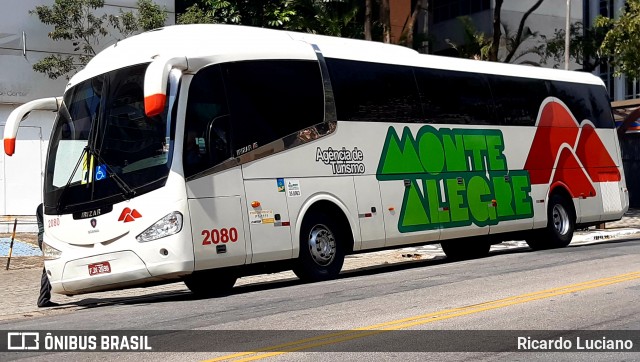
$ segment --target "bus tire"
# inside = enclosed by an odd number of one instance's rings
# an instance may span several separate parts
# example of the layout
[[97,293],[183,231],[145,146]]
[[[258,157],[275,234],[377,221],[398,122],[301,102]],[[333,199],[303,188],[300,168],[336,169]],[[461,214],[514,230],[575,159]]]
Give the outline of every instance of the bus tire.
[[453,239],[455,240],[442,241],[441,244],[442,249],[448,259],[459,260],[465,260],[486,257],[490,251],[491,244],[485,240],[481,239],[473,239],[461,241]]
[[340,272],[344,263],[345,251],[345,243],[348,239],[345,231],[336,220],[337,216],[329,217],[325,212],[314,212],[303,220],[301,227],[300,242],[300,254],[293,269],[294,273],[303,281],[312,282],[334,279]]
[[185,277],[183,281],[192,293],[199,297],[210,297],[228,295],[236,281],[237,277],[232,273],[215,270],[206,270],[202,271],[197,271]]
[[546,228],[535,233],[536,236],[530,239],[525,239],[530,248],[534,250],[540,250],[567,247],[572,239],[575,228],[575,215],[573,206],[570,199],[558,193],[554,193],[550,198],[547,213],[548,220]]

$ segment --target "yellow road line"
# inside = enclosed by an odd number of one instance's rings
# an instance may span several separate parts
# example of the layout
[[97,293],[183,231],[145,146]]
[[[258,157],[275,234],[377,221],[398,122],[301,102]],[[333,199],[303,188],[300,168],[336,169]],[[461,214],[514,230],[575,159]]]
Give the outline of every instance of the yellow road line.
[[222,361],[234,359],[238,361],[251,361],[266,358],[291,352],[299,351],[361,338],[390,331],[397,330],[481,312],[572,293],[619,283],[632,280],[640,279],[640,271],[639,271],[559,287],[505,298],[497,300],[410,317],[340,332],[326,334],[268,347],[253,351],[232,354],[211,359],[205,361],[209,362]]

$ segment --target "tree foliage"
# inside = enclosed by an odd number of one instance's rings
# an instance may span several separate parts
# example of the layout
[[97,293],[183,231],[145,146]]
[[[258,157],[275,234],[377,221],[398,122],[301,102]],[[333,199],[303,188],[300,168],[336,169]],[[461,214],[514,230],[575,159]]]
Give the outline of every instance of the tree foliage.
[[461,24],[463,31],[463,40],[461,44],[456,44],[449,39],[445,39],[445,42],[451,47],[456,50],[459,57],[480,60],[487,60],[492,42],[485,34],[477,30],[475,25],[469,16],[463,16],[458,18],[458,20]]
[[599,29],[608,30],[599,49],[601,58],[610,58],[611,65],[614,66],[614,75],[619,76],[623,74],[630,78],[640,78],[640,43],[640,0],[628,0],[622,14],[616,19],[606,18],[601,16],[595,19],[595,28]]
[[[577,22],[570,25],[570,42],[569,46],[570,58],[580,65],[583,71],[592,72],[600,65],[608,62],[608,57],[598,50],[611,26],[595,27],[584,29],[582,22]],[[541,53],[543,61],[546,64],[550,59],[554,62],[553,67],[558,68],[564,62],[565,50],[565,29],[556,29],[553,35],[549,38],[542,36],[545,42],[545,46]]]
[[47,34],[54,41],[68,41],[73,45],[73,54],[53,54],[44,58],[33,65],[34,70],[45,74],[52,79],[69,74],[84,66],[96,53],[96,49],[107,36],[112,36],[115,40],[119,40],[139,31],[150,30],[164,25],[166,18],[165,10],[150,0],[138,0],[137,5],[138,9],[136,13],[120,10],[119,15],[96,15],[97,10],[103,8],[105,4],[104,0],[56,0],[52,6],[43,5],[37,7],[29,13],[37,15],[42,23],[53,26],[53,30]]
[[[520,61],[521,58],[528,54],[535,54],[540,55],[544,45],[538,45],[523,49],[521,46],[529,40],[534,40],[539,37],[539,33],[526,26],[526,22],[529,16],[541,5],[544,0],[537,0],[523,15],[520,20],[516,33],[512,32],[508,24],[501,22],[501,8],[503,1],[497,0],[494,8],[493,21],[493,34],[489,37],[478,31],[471,18],[467,16],[459,17],[458,19],[463,27],[464,39],[462,44],[455,44],[447,39],[447,43],[458,52],[458,56],[468,58],[509,63],[521,63],[535,65],[540,65],[529,61]],[[504,44],[504,52],[499,52],[500,44]]]
[[488,37],[477,29],[471,18],[467,16],[457,18],[462,25],[464,38],[462,44],[456,44],[448,39],[445,40],[452,48],[456,50],[459,57],[508,63],[516,63],[534,65],[540,65],[537,63],[525,60],[520,61],[525,55],[530,54],[540,55],[544,45],[537,45],[522,49],[521,45],[530,39],[535,39],[539,36],[538,32],[532,31],[529,27],[525,26],[518,37],[518,33],[513,33],[510,28],[506,23],[502,23],[500,27],[500,34],[501,43],[504,43],[504,51],[494,54],[496,50],[494,37]]
[[364,25],[361,1],[355,0],[274,0],[270,1],[256,0],[237,0],[233,1],[221,0],[199,0],[178,17],[178,23],[182,24],[199,23],[210,23],[233,24],[282,29],[337,36],[362,38]]
[[292,18],[296,13],[293,7],[295,0],[262,1],[252,0],[233,1],[221,0],[202,0],[199,4],[197,3],[188,8],[186,12],[178,17],[178,23],[214,23],[235,24],[264,27],[277,28],[282,28],[291,22]]
[[[505,58],[505,62],[510,63],[513,58],[521,44],[527,40],[538,36],[538,32],[533,32],[529,27],[525,25],[528,18],[542,3],[545,0],[537,0],[523,15],[521,19],[515,36],[507,38],[507,42],[506,46],[507,50],[507,54]],[[530,51],[526,51],[520,54],[516,59],[521,56],[527,53],[530,53]]]

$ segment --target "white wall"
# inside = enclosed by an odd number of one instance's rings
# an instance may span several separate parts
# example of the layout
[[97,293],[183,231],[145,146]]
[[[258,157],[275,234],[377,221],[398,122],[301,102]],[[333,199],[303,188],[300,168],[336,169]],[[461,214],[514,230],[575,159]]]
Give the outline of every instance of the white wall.
[[[32,65],[41,59],[52,53],[73,53],[73,47],[70,42],[60,41],[52,41],[47,35],[54,27],[42,24],[35,15],[30,15],[29,11],[40,5],[54,5],[54,0],[2,0],[3,10],[0,15],[0,131],[3,131],[6,119],[10,112],[18,106],[34,99],[62,95],[67,81],[64,77],[54,80],[48,79],[46,75],[33,71]],[[12,219],[17,216],[19,220],[18,231],[36,231],[34,215],[36,206],[42,201],[42,178],[47,147],[55,115],[50,112],[34,112],[21,126],[16,144],[16,154],[11,157],[5,156],[2,143],[0,145],[0,232],[9,232],[12,227]],[[99,14],[104,13],[118,14],[122,6],[124,11],[130,10],[136,5],[136,0],[107,0],[105,6]],[[155,3],[166,8],[168,12],[167,24],[173,24],[175,20],[175,0],[154,0]],[[100,50],[117,40],[110,36],[104,40],[96,50]],[[23,31],[26,37],[26,55],[23,55]]]

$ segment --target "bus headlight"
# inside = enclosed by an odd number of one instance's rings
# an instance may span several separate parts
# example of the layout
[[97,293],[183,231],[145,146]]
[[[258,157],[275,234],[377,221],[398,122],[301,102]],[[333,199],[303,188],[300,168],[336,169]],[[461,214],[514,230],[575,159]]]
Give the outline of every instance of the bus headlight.
[[165,237],[175,234],[181,231],[183,223],[183,216],[179,211],[175,211],[162,218],[136,237],[139,242],[146,242],[159,239]]
[[42,250],[44,258],[44,260],[54,260],[60,258],[62,253],[61,251],[51,246],[45,242],[43,242],[42,245]]

